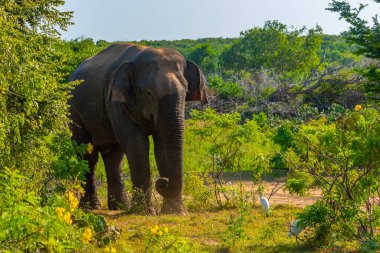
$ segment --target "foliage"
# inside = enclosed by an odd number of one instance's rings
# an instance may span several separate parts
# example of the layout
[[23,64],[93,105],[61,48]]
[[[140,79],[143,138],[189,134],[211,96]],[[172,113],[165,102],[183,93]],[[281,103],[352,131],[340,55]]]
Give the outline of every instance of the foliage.
[[[380,36],[380,24],[377,16],[372,18],[373,24],[372,26],[369,25],[367,20],[362,19],[359,15],[366,6],[367,5],[360,4],[358,8],[353,8],[345,1],[341,1],[333,0],[328,9],[333,12],[337,12],[340,14],[340,18],[343,19],[350,24],[349,30],[343,35],[349,43],[355,45],[355,52],[358,54],[377,60],[378,61],[371,62],[370,65],[362,69],[361,73],[367,77],[369,81],[365,87],[370,98],[376,100],[380,91],[380,70],[379,66],[380,54],[379,46]],[[378,0],[374,0],[378,3],[380,3]]]
[[323,36],[323,40],[321,44],[321,47],[318,54],[319,54],[320,58],[324,58],[326,62],[331,63],[335,63],[335,64],[339,63],[344,64],[350,62],[354,56],[352,51],[353,51],[352,47],[347,43],[342,35],[330,35],[324,34]]
[[228,248],[233,249],[235,248],[238,241],[246,238],[246,234],[243,226],[249,221],[253,219],[250,215],[251,213],[251,208],[249,198],[249,194],[243,195],[238,193],[238,199],[239,199],[237,207],[238,211],[236,217],[232,212],[227,222],[227,229],[225,235],[224,241],[228,247]]
[[83,156],[88,152],[89,146],[85,144],[78,144],[72,141],[68,132],[62,132],[46,139],[46,143],[48,150],[46,156],[51,157],[49,166],[43,170],[39,171],[40,177],[33,177],[33,181],[29,183],[34,183],[36,188],[44,201],[40,204],[49,205],[49,199],[54,198],[58,195],[61,195],[71,188],[76,188],[81,189],[80,185],[85,179],[84,175],[89,169],[88,165],[86,160],[83,160]]
[[[302,211],[300,217],[306,225],[318,228],[316,235],[323,234],[328,237],[324,240],[319,239],[320,243],[349,240],[357,240],[363,243],[373,240],[378,232],[376,228],[380,221],[379,211],[380,169],[380,138],[380,114],[374,109],[357,106],[355,110],[333,122],[329,122],[325,117],[302,124],[294,141],[294,148],[289,149],[287,153],[287,160],[291,171],[287,185],[289,190],[302,194],[312,187],[318,187],[323,193],[323,199]],[[322,234],[317,232],[323,230]]]
[[[92,214],[86,214],[77,207],[79,202],[72,189],[63,197],[56,195],[52,196],[47,205],[41,206],[42,199],[39,196],[37,190],[32,188],[29,182],[30,178],[20,175],[18,170],[12,170],[6,169],[0,176],[0,185],[2,190],[0,196],[2,200],[0,204],[0,251],[11,252],[31,252],[38,251],[61,252],[75,249],[84,248],[91,240],[94,234],[100,231],[95,229],[101,216],[95,220],[91,218]],[[103,217],[103,223],[101,230],[103,230],[106,224]]]
[[144,241],[145,248],[144,252],[150,252],[154,253],[163,252],[169,252],[182,253],[193,252],[191,244],[185,239],[177,238],[169,232],[169,227],[161,227],[156,225],[150,228],[148,232]]
[[[233,105],[226,110],[253,109],[249,120],[243,121],[239,113],[218,114],[213,110],[193,111],[185,131],[185,168],[184,202],[191,211],[205,211],[204,232],[214,244],[223,241],[230,249],[267,250],[263,244],[270,244],[273,250],[287,251],[278,242],[298,248],[276,234],[282,232],[282,216],[251,224],[251,196],[240,187],[224,182],[223,173],[227,171],[238,172],[245,170],[253,172],[255,184],[271,167],[292,169],[286,184],[288,192],[305,195],[312,186],[321,189],[324,198],[301,211],[299,217],[304,225],[313,228],[315,241],[330,248],[342,247],[345,241],[358,240],[363,251],[375,251],[379,249],[379,157],[379,113],[373,109],[354,106],[364,99],[361,87],[362,75],[369,79],[363,89],[373,98],[378,96],[379,72],[379,23],[376,16],[372,27],[358,16],[364,5],[354,10],[345,2],[333,1],[330,8],[352,25],[345,37],[350,44],[346,43],[341,36],[322,35],[321,29],[291,28],[277,21],[267,21],[263,28],[256,27],[241,33],[240,39],[211,38],[171,41],[141,41],[136,43],[157,47],[174,47],[199,65],[208,77],[209,85],[217,95],[211,103],[215,109],[218,101],[224,110],[228,101]],[[29,1],[4,0],[0,7],[0,186],[0,252],[71,251],[87,248],[93,243],[107,252],[114,252],[119,229],[108,225],[104,217],[77,209],[81,181],[88,170],[87,164],[82,159],[86,152],[91,152],[91,145],[79,145],[71,141],[67,129],[69,91],[76,83],[66,83],[68,77],[81,62],[109,45],[107,41],[94,42],[91,38],[80,38],[70,41],[59,41],[58,29],[67,29],[72,13],[59,11],[63,0]],[[178,237],[166,227],[153,226],[144,236],[145,252],[188,252],[195,251],[189,240],[197,240],[200,215],[188,219],[189,239]],[[206,214],[215,206],[238,208],[229,212]],[[293,118],[284,121],[260,112],[266,110],[280,116]],[[274,108],[280,103],[290,114],[284,114]],[[352,51],[372,59],[352,56]],[[134,231],[136,227],[128,227],[124,234]],[[318,119],[318,110],[327,115]],[[148,219],[161,219],[137,217],[144,222]],[[124,241],[134,241],[133,235]],[[163,217],[176,221],[181,218]],[[353,70],[362,66],[358,73]],[[226,231],[225,222],[229,213]]]
[[242,86],[241,86],[236,82],[230,81],[226,81],[220,76],[216,74],[208,77],[208,84],[210,88],[212,88],[217,91],[217,92],[221,99],[223,99],[234,98],[240,100],[242,99],[244,95],[244,91]]
[[189,57],[190,54],[200,45],[210,45],[215,51],[217,56],[219,56],[226,46],[230,45],[235,39],[233,38],[201,38],[195,40],[187,39],[175,40],[171,41],[167,40],[145,41],[147,40],[137,41],[131,41],[134,43],[145,45],[153,47],[164,47],[175,48],[179,50],[185,57]]
[[213,194],[212,189],[208,186],[212,185],[212,178],[208,177],[207,174],[202,173],[191,172],[184,175],[184,187],[183,191],[184,197],[184,201],[187,208],[192,211],[193,210],[201,211],[202,210],[207,210],[214,205],[212,198]]
[[[230,171],[252,170],[265,171],[268,167],[268,158],[271,154],[270,140],[265,135],[256,121],[252,120],[248,120],[243,124],[239,124],[241,119],[239,113],[225,114],[217,114],[214,110],[207,108],[204,112],[193,110],[191,114],[192,118],[187,122],[190,131],[196,134],[199,138],[203,140],[208,147],[209,154],[211,157],[211,170],[215,171],[223,166],[223,170]],[[248,151],[244,149],[254,141],[257,146],[250,146],[250,152],[248,157]],[[246,162],[242,163],[242,157],[247,157]],[[261,152],[254,153],[260,147]]]
[[200,66],[203,71],[207,73],[214,73],[217,68],[217,64],[218,64],[216,52],[212,45],[208,44],[200,44],[193,49],[188,56],[188,59],[193,61]]
[[318,27],[307,31],[306,28],[289,30],[287,26],[277,21],[267,21],[263,28],[256,27],[241,33],[241,38],[230,46],[221,56],[225,68],[259,70],[262,68],[271,69],[285,78],[294,77],[298,77],[307,74],[311,68],[317,65],[319,61],[318,51],[322,42],[321,29]]
[[0,251],[13,252],[57,252],[70,251],[86,247],[96,237],[101,240],[100,234],[108,234],[104,217],[87,214],[77,208],[80,194],[80,181],[88,168],[82,158],[87,149],[86,145],[76,145],[71,141],[67,131],[69,108],[67,102],[70,90],[76,83],[66,83],[65,80],[72,70],[64,63],[67,51],[62,50],[58,29],[65,30],[73,13],[59,11],[59,7],[65,3],[61,0],[33,1],[11,1],[5,0],[0,7],[0,168],[1,201],[0,206]]
[[283,151],[284,151],[294,146],[293,142],[296,134],[297,134],[297,129],[294,123],[293,122],[284,120],[286,121],[281,122],[281,125],[278,127],[274,136],[274,142],[280,145],[282,150]]
[[208,162],[205,166],[204,171],[212,175],[214,182],[214,189],[218,204],[222,206],[222,200],[219,193],[222,193],[228,204],[229,198],[225,192],[223,185],[222,175],[224,171],[237,171],[248,170],[252,171],[255,176],[256,180],[260,180],[262,174],[269,171],[269,162],[275,151],[276,147],[272,141],[265,135],[256,121],[252,120],[248,120],[243,124],[238,124],[241,120],[240,115],[237,113],[218,115],[214,110],[208,108],[203,112],[193,110],[191,114],[192,119],[187,122],[189,129],[206,145],[207,149]]
[[359,17],[360,12],[367,6],[361,3],[358,8],[351,8],[350,4],[344,1],[333,0],[330,7],[326,9],[334,12],[338,12],[340,15],[342,20],[343,19],[351,25],[348,31],[349,32],[344,35],[349,42],[357,45],[356,52],[364,55],[368,57],[376,59],[380,59],[380,53],[378,49],[378,44],[380,37],[380,25],[377,16],[373,17],[373,25],[371,28],[368,24],[368,21],[364,20]]
[[66,180],[77,180],[84,181],[85,179],[84,174],[89,171],[88,165],[86,160],[83,160],[83,156],[88,152],[90,152],[91,144],[78,144],[74,141],[71,140],[69,135],[59,134],[54,136],[50,144],[50,148],[53,153],[58,155],[53,159],[51,166],[52,172],[53,173],[52,178]]
[[71,12],[59,12],[56,7],[62,5],[65,1],[57,0],[45,1],[41,3],[33,1],[10,1],[3,1],[0,7],[0,36],[1,40],[0,49],[0,168],[8,167],[12,168],[16,167],[22,170],[27,168],[30,172],[30,162],[37,154],[39,146],[44,144],[43,136],[61,130],[67,120],[67,104],[68,92],[72,84],[63,84],[59,82],[64,78],[60,70],[62,64],[59,59],[61,55],[59,51],[54,50],[54,46],[58,41],[58,28],[65,29],[69,23]]

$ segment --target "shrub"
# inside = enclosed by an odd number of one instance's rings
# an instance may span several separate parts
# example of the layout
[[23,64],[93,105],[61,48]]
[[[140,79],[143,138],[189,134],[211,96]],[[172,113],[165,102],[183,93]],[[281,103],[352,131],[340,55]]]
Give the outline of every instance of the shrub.
[[[214,190],[217,196],[217,201],[220,206],[228,205],[230,199],[226,193],[222,176],[225,171],[238,171],[249,170],[253,172],[256,181],[260,180],[262,174],[270,170],[269,164],[272,157],[278,149],[276,145],[267,136],[255,120],[249,120],[242,124],[238,124],[242,121],[238,113],[218,115],[213,109],[207,109],[203,112],[192,110],[192,119],[187,121],[189,131],[193,132],[206,148],[207,152],[203,166],[204,172],[209,173],[213,178],[213,182]],[[224,200],[222,200],[221,195],[223,196]]]
[[212,185],[212,180],[207,174],[203,173],[204,174],[198,173],[186,173],[184,179],[184,187],[183,192],[185,196],[184,200],[186,205],[190,210],[194,210],[198,211],[202,210],[206,210],[215,205],[212,200],[213,193],[210,185]]
[[[355,240],[361,243],[366,243],[378,238],[378,229],[376,229],[380,222],[379,210],[380,174],[380,114],[372,108],[362,109],[362,106],[357,106],[355,110],[340,118],[335,122],[330,122],[324,117],[314,120],[302,125],[294,141],[295,147],[288,150],[287,159],[291,171],[287,185],[291,191],[303,194],[312,187],[318,187],[323,193],[323,199],[303,210],[300,217],[306,225],[316,228],[316,236],[320,243],[327,243],[332,244],[349,240]],[[323,233],[325,238],[319,238]]]
[[0,251],[11,252],[34,252],[38,251],[55,252],[61,252],[84,248],[92,239],[96,232],[105,230],[106,225],[105,222],[99,228],[99,222],[102,218],[99,215],[96,220],[91,219],[92,214],[86,214],[77,207],[79,202],[73,191],[69,191],[64,196],[60,195],[52,195],[49,201],[48,205],[41,205],[42,200],[38,193],[38,189],[32,187],[29,182],[30,178],[20,175],[18,170],[5,169],[0,175],[0,196],[1,200],[0,205]]
[[216,90],[219,95],[221,99],[225,99],[232,98],[241,100],[244,96],[244,90],[242,86],[240,86],[237,82],[229,81],[225,81],[221,76],[214,74],[216,75],[209,76],[208,79],[208,85],[212,88]]
[[225,232],[223,240],[226,245],[229,249],[234,249],[239,241],[247,238],[247,236],[244,227],[248,221],[250,221],[255,217],[250,217],[251,211],[251,202],[249,201],[251,196],[242,192],[238,193],[236,192],[235,196],[238,200],[237,207],[237,216],[231,213],[229,218],[227,222],[227,229]]

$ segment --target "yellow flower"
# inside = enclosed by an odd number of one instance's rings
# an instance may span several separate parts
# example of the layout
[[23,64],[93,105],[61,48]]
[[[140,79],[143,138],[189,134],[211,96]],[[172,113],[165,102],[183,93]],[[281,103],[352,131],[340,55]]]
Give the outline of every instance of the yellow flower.
[[356,105],[354,109],[356,112],[357,112],[363,109],[363,106],[359,104],[360,105]]
[[64,222],[65,222],[70,225],[72,224],[72,221],[70,212],[66,212],[63,216],[62,218]]
[[108,252],[106,253],[111,252],[113,253],[117,251],[116,250],[115,248],[111,246],[112,247],[107,246],[104,248],[104,252]]
[[83,242],[87,244],[88,243],[89,243],[93,235],[92,229],[90,228],[86,228],[84,231],[82,238]]
[[154,228],[153,226],[150,230],[152,234],[157,234],[158,230],[159,230],[159,226],[157,225],[156,224]]
[[186,239],[182,239],[181,241],[180,239],[180,243],[184,246],[186,246],[188,244]]
[[56,210],[57,214],[60,219],[62,219],[64,215],[65,210],[66,212],[65,208],[59,207],[57,207]]
[[164,227],[164,232],[167,233],[169,232],[168,227]]
[[71,191],[68,192],[68,197],[69,201],[70,211],[72,212],[76,209],[79,204],[79,201]]
[[88,154],[92,154],[93,150],[93,145],[90,143],[88,143],[87,148],[87,150],[86,150]]

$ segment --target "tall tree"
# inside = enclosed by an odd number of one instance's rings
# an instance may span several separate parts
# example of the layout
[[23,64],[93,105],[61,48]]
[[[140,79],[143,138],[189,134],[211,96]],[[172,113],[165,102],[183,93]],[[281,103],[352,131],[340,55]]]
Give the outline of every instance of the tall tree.
[[290,29],[285,25],[277,21],[267,21],[263,28],[257,27],[241,33],[241,37],[224,52],[221,57],[224,65],[228,68],[251,70],[259,70],[262,68],[271,69],[278,74],[282,75],[286,78],[300,76],[307,74],[313,66],[318,65],[319,61],[318,51],[322,42],[322,32],[319,27],[308,30],[306,28],[298,29]]
[[216,52],[212,46],[210,46],[212,45],[207,43],[205,44],[201,44],[197,46],[192,50],[188,56],[188,58],[196,63],[201,66],[203,70],[207,73],[215,71],[217,66],[217,59]]
[[[58,29],[66,29],[69,24],[72,13],[59,11],[58,7],[64,4],[64,0],[45,0],[41,1],[27,0],[0,0],[0,11],[0,138],[0,170],[5,167],[16,167],[20,169],[33,166],[31,160],[38,158],[36,149],[45,141],[44,137],[63,128],[67,119],[68,106],[67,105],[68,91],[71,84],[65,84],[61,82],[65,76],[62,72],[61,54],[54,48],[60,42]],[[44,160],[40,159],[39,163]]]
[[[343,19],[350,24],[349,31],[343,34],[348,42],[356,46],[356,53],[367,57],[373,59],[367,67],[362,70],[362,73],[368,78],[368,82],[365,87],[370,99],[379,101],[380,93],[380,23],[377,15],[372,18],[373,23],[371,26],[368,21],[361,18],[359,16],[362,11],[367,5],[360,4],[358,8],[352,8],[350,4],[345,1],[341,1],[333,0],[330,4],[328,10],[339,13],[340,15],[340,19]],[[374,0],[375,2],[380,3],[380,0]]]

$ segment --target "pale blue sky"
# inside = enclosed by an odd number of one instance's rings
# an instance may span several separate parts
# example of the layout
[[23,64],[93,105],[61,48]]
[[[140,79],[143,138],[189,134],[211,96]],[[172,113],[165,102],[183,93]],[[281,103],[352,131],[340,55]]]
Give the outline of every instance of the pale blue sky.
[[[240,32],[256,26],[262,26],[266,20],[276,19],[290,26],[301,27],[305,25],[309,28],[320,25],[326,34],[338,34],[348,28],[347,24],[343,21],[338,19],[338,14],[324,10],[332,0],[194,0],[67,0],[65,5],[61,10],[74,10],[73,26],[69,27],[68,31],[61,34],[64,39],[73,39],[83,36],[92,38],[96,41],[103,38],[108,41],[125,40],[140,40],[144,39],[153,40],[167,39],[167,40],[188,38],[192,39],[208,37],[238,37]],[[380,14],[380,5],[370,0],[348,0],[354,7],[360,3],[370,4],[363,13],[364,18],[369,19],[376,14]]]

